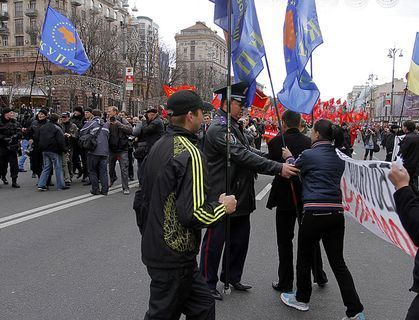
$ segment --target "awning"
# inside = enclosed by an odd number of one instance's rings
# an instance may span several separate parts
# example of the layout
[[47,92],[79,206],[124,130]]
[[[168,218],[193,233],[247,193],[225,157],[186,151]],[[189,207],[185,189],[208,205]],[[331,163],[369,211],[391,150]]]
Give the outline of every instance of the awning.
[[[12,88],[12,96],[15,97],[29,97],[30,95],[30,86],[26,86],[28,87],[16,87]],[[34,86],[32,89],[32,97],[41,97],[45,98],[48,96],[46,92],[46,90],[44,90],[39,87]],[[11,87],[4,86],[0,86],[0,96],[10,96],[10,93]]]

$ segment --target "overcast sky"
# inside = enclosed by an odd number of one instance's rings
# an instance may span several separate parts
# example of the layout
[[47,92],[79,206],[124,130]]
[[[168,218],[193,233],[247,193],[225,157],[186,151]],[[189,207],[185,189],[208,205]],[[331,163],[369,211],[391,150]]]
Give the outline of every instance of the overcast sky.
[[[365,85],[369,74],[374,73],[379,77],[375,84],[391,82],[392,60],[387,57],[388,49],[393,47],[402,48],[404,56],[400,59],[397,55],[395,77],[403,78],[409,70],[416,32],[419,32],[419,0],[317,0],[317,10],[324,43],[313,52],[313,70],[314,80],[320,89],[322,101],[332,97],[345,99],[347,93],[351,91],[353,85]],[[213,13],[214,5],[208,0],[130,0],[131,8],[135,1],[138,11],[134,15],[146,15],[159,24],[161,37],[170,47],[175,48],[174,36],[179,31],[192,25],[197,21],[205,21],[209,27],[222,33],[213,23]],[[260,25],[276,92],[280,91],[286,75],[282,48],[283,26],[287,0],[255,0]],[[258,78],[258,82],[269,85],[266,68]]]

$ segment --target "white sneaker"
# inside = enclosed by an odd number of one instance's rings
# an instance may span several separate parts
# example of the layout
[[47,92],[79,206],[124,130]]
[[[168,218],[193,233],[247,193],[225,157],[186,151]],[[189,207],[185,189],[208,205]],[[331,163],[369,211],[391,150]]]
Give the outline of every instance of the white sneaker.
[[124,189],[123,192],[124,195],[129,195],[130,193],[129,189]]
[[353,317],[345,317],[341,320],[364,320],[366,319],[365,316],[364,312],[360,312],[362,313],[359,313]]
[[297,301],[294,293],[282,293],[281,295],[281,299],[283,303],[290,307],[294,308],[300,311],[308,311],[309,309],[309,305],[306,303],[301,302]]

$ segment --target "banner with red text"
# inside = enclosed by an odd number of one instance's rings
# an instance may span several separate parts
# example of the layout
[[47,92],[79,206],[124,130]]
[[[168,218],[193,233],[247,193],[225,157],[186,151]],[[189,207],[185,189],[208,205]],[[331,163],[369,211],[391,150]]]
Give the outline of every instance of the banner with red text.
[[390,170],[391,163],[379,161],[369,161],[353,160],[337,150],[339,157],[345,161],[345,170],[342,179],[341,184],[345,213],[351,216],[366,228],[381,238],[395,245],[414,258],[417,249],[403,227],[395,210],[396,208],[393,196],[395,189],[388,177]]

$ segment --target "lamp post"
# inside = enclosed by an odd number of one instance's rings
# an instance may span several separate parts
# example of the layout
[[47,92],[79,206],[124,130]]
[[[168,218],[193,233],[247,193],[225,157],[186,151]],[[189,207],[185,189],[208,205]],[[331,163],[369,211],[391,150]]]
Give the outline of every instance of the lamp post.
[[378,76],[376,74],[372,73],[371,73],[368,78],[368,80],[370,87],[370,99],[369,103],[370,109],[370,119],[372,119],[372,111],[373,95],[374,85],[374,81],[378,80]]
[[390,48],[388,54],[388,58],[393,59],[392,76],[391,98],[390,111],[390,121],[394,120],[393,119],[394,98],[394,83],[395,67],[395,63],[396,55],[399,51],[399,57],[403,57],[403,50],[399,48],[393,47],[395,48]]

